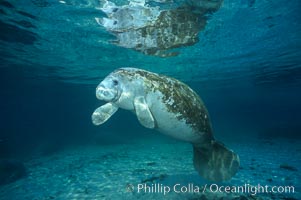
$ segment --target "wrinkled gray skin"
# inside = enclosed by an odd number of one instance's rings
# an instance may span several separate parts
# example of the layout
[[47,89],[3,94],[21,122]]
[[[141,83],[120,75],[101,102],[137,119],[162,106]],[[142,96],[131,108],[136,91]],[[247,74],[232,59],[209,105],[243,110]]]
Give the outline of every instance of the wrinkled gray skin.
[[203,178],[213,181],[222,181],[229,180],[237,171],[239,167],[239,159],[236,154],[214,139],[208,113],[204,104],[198,95],[190,88],[185,84],[175,79],[143,70],[132,68],[121,68],[108,75],[98,86],[96,90],[96,97],[100,100],[106,101],[106,104],[96,109],[92,115],[92,121],[96,126],[104,123],[120,108],[131,111],[137,116],[138,120],[144,127],[157,130],[162,133],[183,141],[190,142],[193,146],[193,159],[195,168]]

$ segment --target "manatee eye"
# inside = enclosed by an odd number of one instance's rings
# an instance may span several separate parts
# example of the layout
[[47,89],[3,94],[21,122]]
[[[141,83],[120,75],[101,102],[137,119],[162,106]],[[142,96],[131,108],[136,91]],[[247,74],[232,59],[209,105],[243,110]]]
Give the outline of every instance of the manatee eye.
[[118,81],[117,80],[113,80],[113,82],[114,86],[118,85]]

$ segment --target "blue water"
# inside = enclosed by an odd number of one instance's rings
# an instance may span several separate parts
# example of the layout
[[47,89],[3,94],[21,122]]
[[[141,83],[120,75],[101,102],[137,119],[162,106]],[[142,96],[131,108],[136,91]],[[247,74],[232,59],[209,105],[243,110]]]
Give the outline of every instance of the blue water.
[[[49,162],[45,169],[54,166],[64,165],[62,152],[68,148],[85,148],[91,145],[96,145],[104,151],[112,152],[119,146],[131,144],[130,156],[121,159],[135,158],[135,145],[146,153],[148,148],[143,145],[151,145],[158,143],[182,145],[169,138],[142,127],[132,113],[120,109],[105,125],[97,127],[91,123],[91,115],[95,109],[104,103],[95,98],[95,89],[100,81],[112,71],[120,67],[135,67],[174,77],[188,84],[202,97],[208,109],[216,138],[224,142],[241,154],[242,169],[231,184],[242,184],[245,177],[249,177],[252,183],[262,180],[253,174],[270,173],[273,181],[267,183],[280,185],[286,173],[291,173],[289,181],[300,190],[300,176],[301,164],[300,160],[301,104],[301,0],[276,0],[272,1],[260,0],[225,0],[220,9],[208,15],[207,24],[198,36],[199,42],[189,46],[182,46],[176,49],[181,54],[177,56],[165,58],[149,55],[113,44],[114,35],[98,24],[94,18],[102,18],[106,15],[99,10],[100,2],[95,0],[23,0],[1,0],[0,7],[0,160],[24,163],[27,172],[20,178],[5,178],[8,172],[0,167],[0,199],[92,199],[110,199],[108,194],[111,190],[103,190],[102,196],[93,196],[93,189],[86,193],[85,198],[60,194],[54,186],[44,186],[54,193],[48,193],[42,188],[32,186],[33,182],[40,179],[32,170],[36,168],[35,162],[47,163],[44,159],[58,156],[59,163]],[[181,181],[185,183],[193,177],[192,182],[204,184],[204,180],[196,178],[197,174],[192,174],[192,163],[187,163],[188,168],[173,176],[172,169],[162,167],[171,179],[163,180],[168,184]],[[162,4],[150,0],[150,5],[158,5],[166,9],[179,5],[185,1],[177,0],[172,3]],[[153,199],[146,194],[142,196],[127,196],[128,199]],[[99,166],[105,171],[105,161],[106,157],[100,157]],[[294,170],[279,168],[281,164],[289,165]],[[27,193],[20,192],[20,187],[27,184]],[[63,177],[65,168],[54,171]],[[119,5],[127,5],[127,1],[114,1]],[[95,184],[103,184],[106,180],[97,179]],[[117,192],[113,199],[124,199]],[[287,196],[299,200],[300,194]],[[135,174],[129,173],[127,179],[136,178]],[[118,158],[111,162],[124,164]],[[112,178],[112,187],[119,181]],[[140,175],[142,180],[152,177]],[[259,150],[262,144],[265,154]],[[252,162],[256,168],[250,171]],[[280,199],[286,195],[273,197]],[[76,195],[76,190],[69,192]],[[187,162],[192,160],[189,155]],[[264,181],[270,180],[269,175]],[[258,165],[264,165],[263,169]],[[85,169],[94,168],[89,166]]]

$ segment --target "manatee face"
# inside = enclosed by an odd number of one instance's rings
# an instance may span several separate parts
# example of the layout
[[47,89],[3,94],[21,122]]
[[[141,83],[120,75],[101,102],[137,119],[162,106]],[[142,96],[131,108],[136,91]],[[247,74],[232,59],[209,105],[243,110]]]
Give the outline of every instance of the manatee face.
[[112,103],[117,106],[124,109],[128,110],[132,110],[134,109],[133,105],[134,99],[135,98],[137,94],[141,94],[143,89],[142,83],[138,81],[133,78],[133,74],[128,73],[124,73],[128,70],[122,69],[120,69],[115,71],[109,75],[97,86],[96,91],[96,97],[100,100],[101,100]]
[[96,91],[96,96],[99,100],[103,100],[109,102],[114,102],[118,100],[122,92],[122,88],[119,80],[118,77],[114,76],[114,74],[108,76],[97,86]]

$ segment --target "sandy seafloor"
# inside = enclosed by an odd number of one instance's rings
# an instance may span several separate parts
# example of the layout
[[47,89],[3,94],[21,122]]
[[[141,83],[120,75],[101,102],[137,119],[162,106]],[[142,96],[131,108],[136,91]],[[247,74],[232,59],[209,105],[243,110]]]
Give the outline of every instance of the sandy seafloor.
[[193,168],[192,159],[192,148],[190,144],[175,141],[159,143],[155,140],[146,142],[139,140],[126,144],[80,146],[68,148],[51,155],[41,157],[37,156],[24,163],[28,169],[28,177],[0,187],[0,200],[17,200],[82,199],[188,199],[201,199],[301,199],[301,177],[300,173],[301,167],[301,141],[287,140],[278,138],[273,140],[265,140],[225,143],[240,155],[241,163],[241,169],[232,180],[222,184],[232,186],[240,186],[246,184],[254,185],[285,186],[295,186],[295,194],[259,194],[255,195],[236,193],[229,194],[213,193],[208,191],[197,193],[190,192],[182,193],[176,193],[172,191],[165,195],[161,193],[137,192],[137,184],[144,183],[150,186],[157,183],[172,187],[177,183],[187,187],[189,183],[199,187],[212,184],[201,179]]

